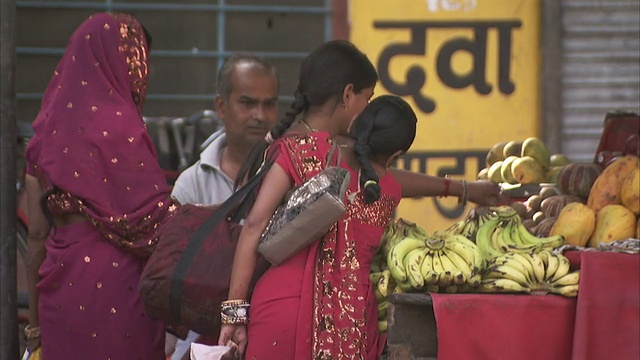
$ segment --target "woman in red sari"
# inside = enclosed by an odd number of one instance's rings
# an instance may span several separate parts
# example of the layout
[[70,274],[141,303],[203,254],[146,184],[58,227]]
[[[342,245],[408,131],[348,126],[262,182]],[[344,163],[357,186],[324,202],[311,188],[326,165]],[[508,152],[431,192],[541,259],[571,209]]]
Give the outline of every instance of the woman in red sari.
[[[379,354],[377,319],[368,276],[372,258],[379,244],[383,228],[388,223],[400,197],[451,195],[460,196],[478,204],[496,204],[500,191],[498,185],[483,181],[465,183],[396,169],[368,171],[365,158],[374,155],[366,141],[360,139],[353,145],[359,161],[343,164],[355,173],[351,186],[349,210],[335,228],[316,243],[282,264],[267,271],[256,285],[250,308],[251,321],[244,315],[249,307],[249,281],[255,268],[256,248],[262,232],[287,191],[319,171],[324,163],[329,143],[347,133],[351,122],[365,107],[372,96],[377,77],[375,69],[366,56],[350,43],[343,41],[331,41],[314,50],[302,63],[294,101],[282,120],[268,133],[264,143],[258,145],[241,170],[238,179],[254,174],[267,147],[276,139],[278,144],[270,145],[280,156],[263,181],[262,187],[250,214],[246,219],[237,247],[230,284],[229,302],[225,304],[225,313],[238,316],[229,319],[221,330],[219,345],[233,339],[242,355],[246,349],[250,359],[375,359]],[[297,136],[278,140],[286,131]],[[375,176],[379,177],[378,185],[367,185]],[[386,141],[397,140],[394,135],[387,135]],[[374,156],[371,160],[379,163],[381,159]],[[384,154],[388,160],[392,154]]]
[[158,164],[154,147],[141,116],[142,106],[146,95],[148,71],[148,41],[144,29],[131,15],[102,13],[94,15],[81,24],[73,34],[45,92],[40,111],[33,124],[35,134],[27,149],[28,170],[27,185],[30,217],[28,263],[30,322],[27,332],[32,350],[41,344],[43,359],[143,359],[164,359],[164,324],[148,317],[139,298],[137,288],[145,257],[149,256],[156,242],[158,224],[175,211],[164,175]]
[[[259,280],[252,295],[248,333],[249,341],[246,354],[247,359],[274,359],[349,358],[376,359],[379,355],[377,302],[369,278],[371,262],[379,246],[382,234],[401,198],[401,188],[393,176],[386,170],[396,156],[408,150],[415,136],[416,117],[409,105],[399,98],[384,95],[373,100],[355,121],[351,132],[352,138],[338,138],[345,161],[340,165],[351,172],[351,180],[346,196],[347,211],[334,227],[317,242],[280,265],[269,269]],[[274,144],[278,157],[275,163],[282,167],[296,187],[322,170],[333,142],[326,131],[314,130],[302,135],[284,137]]]

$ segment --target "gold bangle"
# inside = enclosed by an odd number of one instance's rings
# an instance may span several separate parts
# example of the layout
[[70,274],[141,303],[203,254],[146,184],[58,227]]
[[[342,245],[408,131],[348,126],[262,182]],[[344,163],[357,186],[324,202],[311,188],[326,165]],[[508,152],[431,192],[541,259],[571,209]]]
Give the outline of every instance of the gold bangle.
[[29,340],[35,339],[40,337],[40,328],[39,326],[33,327],[29,324],[25,326],[24,330],[24,334],[26,339]]
[[373,180],[367,180],[364,184],[363,186],[366,190],[367,186],[373,185],[377,185],[377,181]]

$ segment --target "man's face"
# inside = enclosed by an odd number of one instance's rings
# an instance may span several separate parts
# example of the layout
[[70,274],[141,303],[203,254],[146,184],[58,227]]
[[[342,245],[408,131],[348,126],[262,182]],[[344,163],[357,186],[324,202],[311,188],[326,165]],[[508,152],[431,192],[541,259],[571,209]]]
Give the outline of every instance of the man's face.
[[216,98],[215,103],[218,116],[224,123],[228,144],[240,144],[244,146],[251,147],[260,141],[277,121],[277,112],[278,82],[276,77],[273,73],[249,63],[241,63],[236,65],[230,79],[232,90],[226,101],[220,97]]

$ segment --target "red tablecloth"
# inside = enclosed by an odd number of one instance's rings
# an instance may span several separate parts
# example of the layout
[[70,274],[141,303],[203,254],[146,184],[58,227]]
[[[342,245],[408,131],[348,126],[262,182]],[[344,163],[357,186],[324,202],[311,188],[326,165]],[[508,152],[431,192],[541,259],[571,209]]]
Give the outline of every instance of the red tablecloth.
[[484,359],[491,360],[524,360],[528,359],[563,360],[570,359],[576,300],[557,296],[539,296],[496,294],[432,294],[438,337],[438,360]]
[[640,256],[616,253],[594,252],[571,252],[566,254],[575,266],[581,268],[581,280],[578,298],[566,298],[554,295],[538,296],[530,295],[476,294],[432,294],[434,310],[438,334],[438,360],[455,359],[492,360],[509,359],[528,360],[551,359],[599,360],[640,359]]
[[576,310],[573,345],[573,360],[602,360],[625,359],[636,360],[640,359],[640,255],[604,252],[575,252],[566,254],[572,261],[579,255],[579,265],[581,273],[581,278]]

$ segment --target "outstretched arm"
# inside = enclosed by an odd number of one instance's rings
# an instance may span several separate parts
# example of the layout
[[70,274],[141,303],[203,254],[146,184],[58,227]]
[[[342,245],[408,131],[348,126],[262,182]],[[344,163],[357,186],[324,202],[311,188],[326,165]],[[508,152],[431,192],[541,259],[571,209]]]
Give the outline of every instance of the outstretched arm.
[[[424,174],[395,168],[389,169],[401,185],[403,197],[424,197],[441,196],[447,193],[451,196],[461,197],[463,192],[463,185],[461,180],[449,180],[449,188],[446,192],[446,179],[439,177]],[[472,181],[467,184],[467,200],[480,205],[495,205],[504,200],[504,197],[498,184],[488,181]]]

